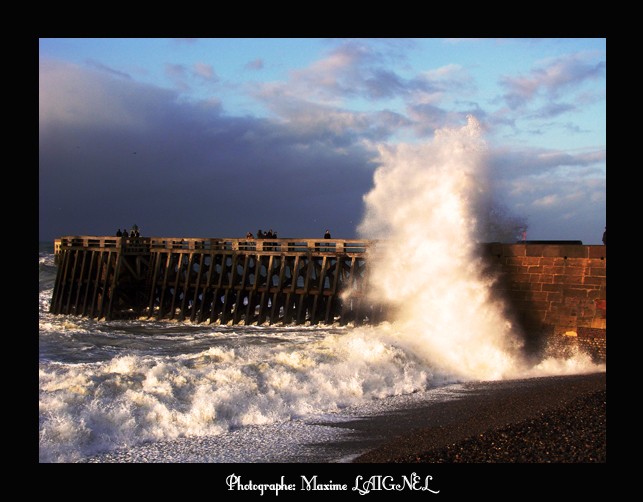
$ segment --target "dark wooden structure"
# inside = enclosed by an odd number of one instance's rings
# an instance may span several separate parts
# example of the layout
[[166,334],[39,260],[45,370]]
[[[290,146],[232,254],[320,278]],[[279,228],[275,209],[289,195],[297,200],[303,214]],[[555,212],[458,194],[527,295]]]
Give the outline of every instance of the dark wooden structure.
[[[237,239],[147,238],[72,236],[55,240],[55,251],[58,270],[50,306],[50,313],[83,316],[96,319],[150,319],[223,324],[347,324],[376,323],[385,319],[385,306],[372,304],[366,297],[369,271],[366,264],[384,244],[373,241],[326,239]],[[527,336],[528,347],[538,350],[552,340],[558,346],[578,345],[601,361],[606,354],[606,246],[584,246],[575,241],[530,241],[520,244],[487,243],[479,245],[486,275],[495,277],[492,294],[503,301],[508,316]]]
[[119,319],[140,318],[228,324],[306,324],[359,323],[375,320],[379,315],[378,309],[362,300],[366,285],[366,252],[373,242],[360,240],[323,239],[225,239],[70,236],[55,240],[55,249],[58,272],[49,311],[55,314],[76,315],[99,319]]

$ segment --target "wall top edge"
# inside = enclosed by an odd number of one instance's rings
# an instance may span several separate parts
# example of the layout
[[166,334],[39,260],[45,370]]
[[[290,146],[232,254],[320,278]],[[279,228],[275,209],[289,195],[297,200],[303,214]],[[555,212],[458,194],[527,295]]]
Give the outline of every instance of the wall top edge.
[[551,257],[572,258],[587,258],[606,259],[606,245],[600,245],[559,244],[531,244],[533,243],[520,244],[487,243],[483,245],[483,254],[501,257],[508,256]]

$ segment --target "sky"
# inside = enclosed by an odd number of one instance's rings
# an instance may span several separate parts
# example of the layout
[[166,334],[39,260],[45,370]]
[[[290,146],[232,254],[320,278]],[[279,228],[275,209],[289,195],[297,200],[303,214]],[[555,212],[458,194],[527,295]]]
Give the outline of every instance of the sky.
[[272,229],[281,237],[314,238],[329,230],[334,238],[354,239],[364,214],[364,196],[373,189],[379,147],[431,142],[437,129],[463,127],[471,114],[481,124],[486,144],[490,194],[501,213],[526,223],[528,240],[580,240],[585,244],[599,244],[606,224],[606,39],[316,39],[312,38],[118,39],[44,38],[39,40],[39,240],[48,241],[66,235],[114,235],[117,230],[137,224],[145,237],[243,237],[249,232]]

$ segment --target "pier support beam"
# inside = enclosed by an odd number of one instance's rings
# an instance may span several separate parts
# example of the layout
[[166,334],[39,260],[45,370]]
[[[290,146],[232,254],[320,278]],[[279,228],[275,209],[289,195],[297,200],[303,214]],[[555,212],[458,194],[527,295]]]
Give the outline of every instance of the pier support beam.
[[[58,239],[55,246],[58,271],[50,308],[53,314],[79,315],[98,319],[145,318],[224,324],[333,324],[345,311],[352,321],[358,321],[359,314],[351,305],[343,311],[340,295],[347,286],[353,289],[366,279],[364,273],[369,241],[334,240],[321,242],[317,240],[272,239],[268,240],[145,238],[75,236]],[[349,269],[349,276],[342,272]]]

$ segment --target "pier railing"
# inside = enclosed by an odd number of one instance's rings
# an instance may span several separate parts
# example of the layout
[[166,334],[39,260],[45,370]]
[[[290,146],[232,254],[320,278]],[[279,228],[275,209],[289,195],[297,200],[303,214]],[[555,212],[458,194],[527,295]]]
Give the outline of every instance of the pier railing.
[[375,241],[342,239],[272,238],[262,239],[224,238],[65,236],[55,241],[55,251],[59,268],[50,310],[54,314],[69,314],[109,319],[138,317],[231,323],[260,324],[267,323],[342,323],[367,321],[375,317],[372,306],[361,305],[366,279],[366,254]]
[[[55,240],[57,275],[50,306],[50,313],[105,319],[148,319],[235,324],[371,323],[386,319],[386,305],[373,305],[367,293],[370,276],[377,273],[392,273],[400,266],[417,266],[402,253],[386,253],[387,241],[291,238],[248,239],[244,238],[210,238],[68,236]],[[585,246],[576,241],[529,241],[517,244],[488,243],[480,245],[482,273],[495,279],[491,291],[506,305],[511,317],[526,334],[550,332],[565,339],[590,340],[604,359],[606,322],[606,246]]]
[[372,246],[375,241],[342,239],[303,239],[281,238],[258,239],[238,238],[186,238],[164,237],[116,237],[94,236],[67,236],[54,240],[54,252],[57,257],[62,250],[74,248],[99,249],[119,249],[131,253],[173,249],[217,251],[223,250],[234,251],[252,251],[282,253],[304,253],[308,252],[345,254],[364,253]]

